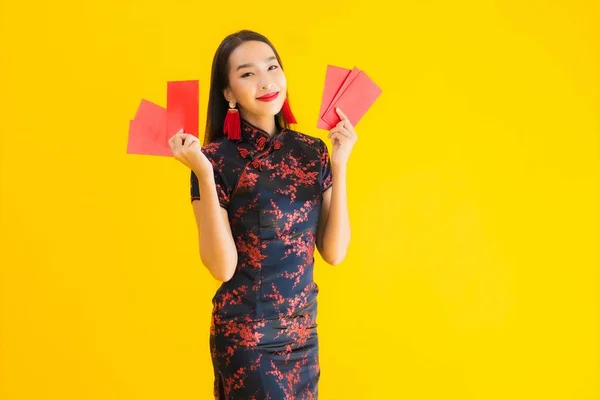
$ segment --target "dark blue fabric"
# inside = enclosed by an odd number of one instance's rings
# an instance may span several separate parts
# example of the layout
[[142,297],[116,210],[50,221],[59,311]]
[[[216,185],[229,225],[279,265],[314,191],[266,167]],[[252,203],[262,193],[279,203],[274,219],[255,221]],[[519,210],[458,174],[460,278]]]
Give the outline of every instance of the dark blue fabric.
[[[314,253],[323,192],[332,186],[332,170],[327,146],[323,140],[289,129],[280,129],[272,138],[261,129],[242,119],[242,139],[232,140],[222,137],[201,148],[212,163],[219,202],[228,211],[229,221],[238,253],[238,263],[232,279],[222,284],[214,296],[210,335],[210,346],[215,376],[214,394],[216,399],[317,399],[320,374],[316,317],[318,287],[313,278]],[[200,199],[197,176],[191,172],[191,200]]]

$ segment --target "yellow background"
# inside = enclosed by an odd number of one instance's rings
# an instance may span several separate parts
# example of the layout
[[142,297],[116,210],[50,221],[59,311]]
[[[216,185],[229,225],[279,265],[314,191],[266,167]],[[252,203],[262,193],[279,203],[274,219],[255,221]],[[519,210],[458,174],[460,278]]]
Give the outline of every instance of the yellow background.
[[321,368],[320,399],[501,399],[590,400],[599,398],[598,299],[598,186],[599,158],[598,3],[593,1],[418,1],[384,5],[383,1],[221,2],[180,1],[156,3],[127,0],[104,2],[28,1],[0,0],[0,396],[3,400],[42,399],[211,399],[213,378],[208,343],[211,299],[218,285],[199,261],[196,228],[189,199],[189,170],[171,158],[126,155],[128,125],[142,97],[166,106],[166,81],[200,79],[200,127],[204,126],[212,55],[228,33],[244,28],[257,30],[271,39],[282,57],[299,131],[326,139],[327,132],[316,128],[326,64],[362,69],[382,87],[383,94],[356,127],[359,138],[349,162],[349,206],[351,211],[352,243],[346,262],[333,268],[317,257],[316,279],[320,286],[319,317]]

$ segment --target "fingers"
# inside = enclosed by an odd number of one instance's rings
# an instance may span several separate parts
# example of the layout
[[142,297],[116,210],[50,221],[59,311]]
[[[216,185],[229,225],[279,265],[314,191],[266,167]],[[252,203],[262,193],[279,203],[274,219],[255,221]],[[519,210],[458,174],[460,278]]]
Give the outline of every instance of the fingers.
[[190,148],[196,143],[200,144],[199,143],[199,139],[192,135],[188,135],[190,136],[185,139],[184,145],[186,148]]
[[336,111],[338,114],[341,120],[347,120],[349,122],[348,118],[342,111],[339,107],[336,107]]
[[182,139],[186,134],[183,133],[183,129],[180,129],[179,131],[168,140],[169,144],[173,147],[177,145],[182,143]]
[[336,107],[336,110],[341,120],[336,124],[336,127],[351,132],[355,129],[354,128],[350,120],[349,119],[342,111],[339,107]]
[[348,129],[344,128],[340,125],[333,128],[327,136],[331,138],[333,134],[339,133],[344,136],[349,138],[353,137],[352,136],[351,132]]
[[180,129],[176,134],[171,137],[168,141],[170,147],[172,152],[176,159],[185,159],[187,151],[197,144],[201,149],[201,146],[198,138],[191,134],[183,133],[183,129]]
[[335,132],[329,135],[329,137],[334,144],[336,140],[341,143],[341,142],[348,139],[349,138],[341,133],[341,132],[337,131],[339,132]]
[[170,137],[169,142],[174,141],[177,136],[185,135],[184,134],[183,129],[180,129],[177,133]]
[[183,129],[182,128],[180,131],[171,137],[168,141],[173,147],[182,147],[187,145],[189,141],[188,140],[189,136],[190,137],[198,139],[193,135],[185,133],[183,133]]
[[342,119],[341,121],[336,124],[336,128],[337,127],[345,129],[349,129],[349,122],[346,120]]

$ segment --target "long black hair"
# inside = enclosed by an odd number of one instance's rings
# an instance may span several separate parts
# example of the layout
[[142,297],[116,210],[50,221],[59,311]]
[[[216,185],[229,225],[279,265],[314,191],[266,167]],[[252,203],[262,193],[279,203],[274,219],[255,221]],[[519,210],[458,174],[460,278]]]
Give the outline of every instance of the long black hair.
[[[229,58],[231,53],[242,43],[248,41],[260,41],[269,45],[272,49],[283,72],[283,65],[275,48],[269,40],[264,36],[256,32],[249,30],[241,30],[225,37],[216,51],[213,59],[211,77],[205,134],[203,146],[210,143],[219,137],[224,136],[223,129],[224,120],[229,107],[228,103],[223,94],[223,90],[229,86]],[[289,124],[283,116],[283,112],[281,110],[275,117],[275,122],[281,128],[289,129]]]

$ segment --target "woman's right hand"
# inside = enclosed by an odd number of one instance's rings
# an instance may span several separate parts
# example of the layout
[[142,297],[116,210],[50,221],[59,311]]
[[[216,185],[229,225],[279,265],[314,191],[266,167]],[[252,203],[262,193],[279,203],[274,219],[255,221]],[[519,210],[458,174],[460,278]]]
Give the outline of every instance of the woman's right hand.
[[213,167],[210,161],[201,150],[201,146],[198,138],[191,134],[184,133],[182,128],[181,130],[169,139],[168,142],[174,157],[196,173],[197,175],[206,176],[212,176],[213,172]]

